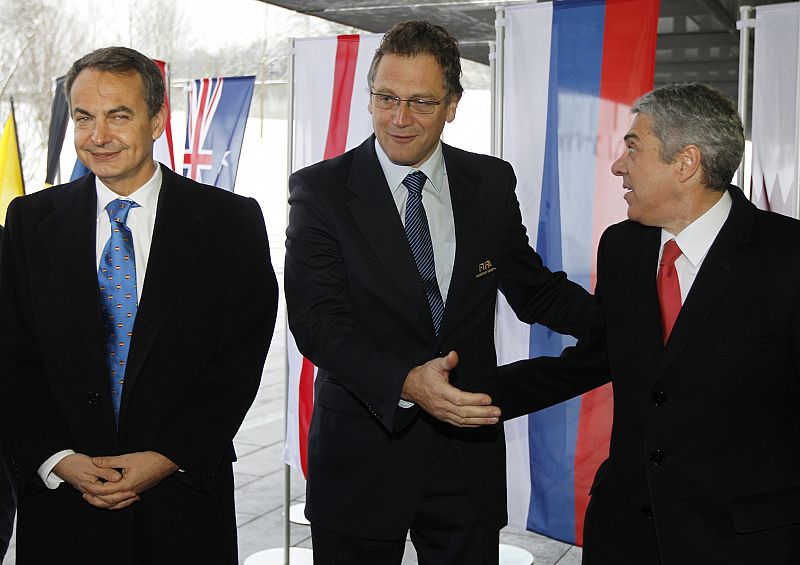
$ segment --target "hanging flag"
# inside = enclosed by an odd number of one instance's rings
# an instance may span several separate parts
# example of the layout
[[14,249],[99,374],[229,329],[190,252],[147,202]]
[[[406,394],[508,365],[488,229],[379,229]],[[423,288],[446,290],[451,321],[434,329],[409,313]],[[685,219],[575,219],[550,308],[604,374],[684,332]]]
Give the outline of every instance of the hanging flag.
[[11,106],[11,114],[7,120],[0,137],[0,225],[4,225],[8,206],[15,197],[24,195],[24,184],[18,140],[14,115],[13,100]]
[[755,39],[753,74],[752,145],[752,169],[751,200],[760,208],[797,218],[799,202],[798,179],[800,175],[800,149],[797,136],[800,129],[800,110],[797,106],[798,86],[798,40],[800,25],[800,4],[794,2],[781,4],[758,6],[756,10]]
[[[337,156],[363,142],[372,132],[371,117],[367,110],[369,95],[367,80],[368,69],[382,36],[369,34],[295,40],[295,81],[294,94],[295,136],[292,171],[295,171],[319,161]],[[287,330],[287,349],[289,376],[287,403],[286,439],[283,456],[286,463],[307,475],[307,438],[314,398],[313,384],[317,368],[300,354],[291,332]]]
[[65,77],[58,77],[55,82],[55,90],[53,100],[51,106],[51,120],[49,128],[46,171],[45,186],[48,187],[56,183],[60,170],[60,158],[69,119],[69,109],[64,93],[64,85]]
[[154,142],[153,154],[155,160],[168,166],[171,170],[175,171],[175,167],[171,123],[171,114],[169,96],[169,64],[162,61],[153,59],[161,72],[164,82],[165,87],[164,98],[164,103],[166,110],[166,122],[164,131],[160,137]]
[[246,125],[256,77],[246,77],[225,77],[197,79],[191,82],[189,90],[187,130],[183,169],[184,175],[196,181],[233,191]]
[[[635,99],[653,86],[659,0],[558,0],[554,2],[510,7],[506,10],[506,47],[504,98],[504,157],[513,163],[519,182],[517,192],[525,225],[546,265],[552,270],[562,270],[589,290],[594,287],[596,247],[605,227],[627,217],[621,181],[610,174],[610,165],[622,150],[622,139],[631,121],[630,106]],[[608,453],[613,401],[610,384],[582,396],[506,424],[509,523],[570,543],[582,545],[583,522],[590,486],[596,469]],[[543,355],[555,356],[575,341],[540,327],[521,324],[501,295],[498,304],[497,345],[499,363]]]

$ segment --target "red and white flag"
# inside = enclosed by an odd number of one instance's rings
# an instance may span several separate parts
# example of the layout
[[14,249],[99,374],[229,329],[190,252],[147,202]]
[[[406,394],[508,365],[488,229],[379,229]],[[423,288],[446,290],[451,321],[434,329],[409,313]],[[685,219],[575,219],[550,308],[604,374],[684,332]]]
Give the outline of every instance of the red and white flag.
[[168,166],[170,169],[175,170],[174,156],[172,139],[171,122],[170,116],[171,112],[169,100],[169,80],[168,63],[158,60],[154,60],[161,72],[164,79],[165,87],[165,92],[164,101],[166,108],[166,126],[161,136],[155,141],[153,149],[153,156],[155,160]]
[[[371,117],[367,109],[369,98],[367,75],[374,53],[379,45],[382,34],[367,34],[320,38],[296,39],[294,51],[295,78],[293,172],[324,159],[335,157],[358,145],[372,133]],[[314,401],[313,385],[317,368],[300,354],[291,332],[287,331],[288,380],[286,438],[283,455],[284,461],[307,476],[307,437]]]

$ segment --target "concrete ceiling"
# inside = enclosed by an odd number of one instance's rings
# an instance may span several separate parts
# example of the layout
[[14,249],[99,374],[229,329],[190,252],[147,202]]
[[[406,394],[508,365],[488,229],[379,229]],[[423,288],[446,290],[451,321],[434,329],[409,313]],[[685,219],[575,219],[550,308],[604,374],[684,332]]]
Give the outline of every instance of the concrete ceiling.
[[[699,81],[709,83],[726,92],[735,99],[737,95],[739,38],[736,22],[739,17],[739,0],[661,0],[658,33],[655,74],[655,85],[684,81]],[[340,23],[370,32],[384,32],[396,22],[414,19],[425,19],[443,26],[459,39],[462,57],[488,64],[489,42],[495,39],[495,7],[524,3],[517,0],[423,0],[417,1],[377,0],[260,0],[271,4]],[[745,1],[750,6],[773,3],[767,0]]]

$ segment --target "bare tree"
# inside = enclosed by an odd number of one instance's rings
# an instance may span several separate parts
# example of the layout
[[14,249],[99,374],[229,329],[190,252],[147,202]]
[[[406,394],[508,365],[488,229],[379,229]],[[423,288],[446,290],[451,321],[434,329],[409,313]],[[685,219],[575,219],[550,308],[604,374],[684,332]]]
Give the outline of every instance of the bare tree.
[[44,176],[43,157],[46,153],[54,79],[64,74],[73,60],[87,50],[85,39],[75,18],[60,5],[42,0],[0,0],[0,56],[0,112],[4,118],[8,112],[7,100],[13,96],[16,108],[23,168],[26,185],[31,186],[35,179],[40,179]]

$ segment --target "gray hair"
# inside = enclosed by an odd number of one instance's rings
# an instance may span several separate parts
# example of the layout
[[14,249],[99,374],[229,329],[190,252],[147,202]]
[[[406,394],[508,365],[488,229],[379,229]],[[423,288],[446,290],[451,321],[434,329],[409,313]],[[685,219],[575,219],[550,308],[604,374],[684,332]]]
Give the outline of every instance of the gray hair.
[[714,190],[725,190],[742,159],[744,148],[744,135],[742,123],[733,101],[726,95],[718,90],[700,83],[685,83],[661,86],[635,100],[631,112],[647,115],[652,121],[652,132],[663,143],[660,155],[663,162],[670,163],[682,148],[690,144],[698,147],[701,155],[701,164],[707,187]]
[[125,74],[138,73],[142,80],[144,96],[150,118],[154,117],[160,110],[164,103],[165,84],[161,72],[154,61],[135,50],[125,47],[114,46],[98,49],[82,57],[73,63],[65,78],[65,94],[69,105],[72,86],[79,73],[85,69],[110,72],[114,74]]

